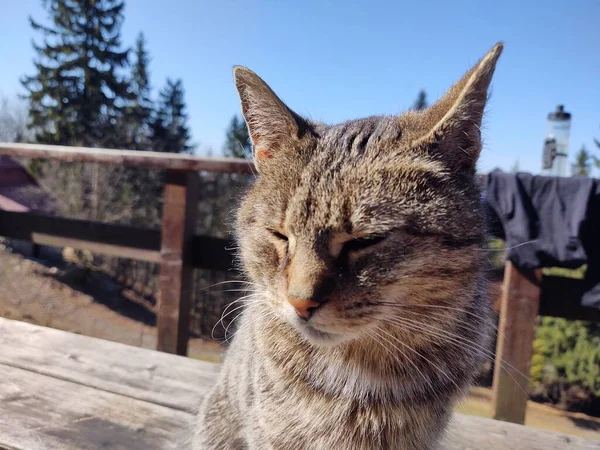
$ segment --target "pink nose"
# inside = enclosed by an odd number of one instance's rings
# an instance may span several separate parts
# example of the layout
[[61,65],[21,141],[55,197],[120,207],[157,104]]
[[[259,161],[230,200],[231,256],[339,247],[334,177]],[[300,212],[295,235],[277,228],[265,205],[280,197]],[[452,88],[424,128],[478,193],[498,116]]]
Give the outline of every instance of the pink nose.
[[308,299],[300,299],[289,297],[288,301],[295,309],[298,315],[305,319],[309,319],[311,317],[313,309],[319,306],[318,302]]

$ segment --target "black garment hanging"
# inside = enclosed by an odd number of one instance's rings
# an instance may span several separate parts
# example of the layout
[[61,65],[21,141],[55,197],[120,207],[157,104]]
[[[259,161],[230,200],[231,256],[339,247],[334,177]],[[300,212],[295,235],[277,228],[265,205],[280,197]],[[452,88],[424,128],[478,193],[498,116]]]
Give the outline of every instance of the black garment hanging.
[[518,267],[525,269],[544,267],[560,267],[574,269],[587,264],[585,279],[585,290],[581,305],[600,309],[600,180],[584,177],[575,177],[569,178],[536,176],[526,173],[510,174],[496,170],[488,174],[484,196],[489,222],[492,226],[500,221],[503,230],[502,234],[508,249],[508,259]]

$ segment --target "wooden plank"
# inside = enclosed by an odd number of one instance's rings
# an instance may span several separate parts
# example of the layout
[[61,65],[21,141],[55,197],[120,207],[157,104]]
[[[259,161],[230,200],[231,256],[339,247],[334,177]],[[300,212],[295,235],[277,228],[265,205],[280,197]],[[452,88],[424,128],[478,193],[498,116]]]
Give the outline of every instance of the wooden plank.
[[76,147],[58,146],[34,144],[0,143],[0,155],[15,157],[62,161],[69,162],[93,162],[114,165],[173,170],[201,171],[228,173],[253,174],[254,170],[253,163],[245,159],[227,158],[203,158],[173,153],[127,150],[122,150]]
[[125,450],[162,450],[172,445],[182,431],[188,426],[193,416],[187,413],[99,390],[81,384],[69,382],[29,371],[0,364],[2,379],[0,386],[0,403],[2,407],[0,418],[0,448],[12,448],[26,450],[94,450],[98,449]]
[[126,247],[77,239],[53,236],[41,233],[32,233],[32,243],[60,248],[71,247],[76,249],[87,250],[93,253],[142,261],[158,263],[160,260],[160,253],[156,251]]
[[506,265],[501,297],[501,305],[493,385],[492,415],[494,419],[523,424],[525,419],[530,362],[532,358],[535,322],[539,309],[541,268],[524,275],[521,271],[508,260]]
[[[98,450],[103,449],[154,450],[172,448],[184,429],[189,428],[192,415],[200,399],[215,381],[219,366],[173,355],[133,347],[0,318],[0,371],[2,378],[0,385],[0,448],[15,450]],[[498,421],[456,414],[441,448],[447,450],[493,450],[508,449],[531,450],[600,450],[600,441],[592,441]]]
[[199,179],[197,173],[176,171],[168,171],[165,182],[163,214],[159,287],[159,296],[157,320],[157,350],[183,355],[187,355],[192,290],[193,286],[192,248],[191,243],[195,231],[199,190]]
[[600,450],[600,440],[590,440],[569,435],[553,433],[543,430],[510,423],[459,414],[455,414],[451,423],[447,437],[439,448],[445,450]]
[[234,262],[234,238],[225,239],[206,236],[194,236],[192,240],[192,264],[194,268],[227,271],[239,271]]
[[219,365],[89,337],[17,321],[0,318],[0,364],[14,367],[71,382],[85,385],[100,390],[190,413],[195,412],[201,398],[211,386],[219,370]]
[[159,261],[160,237],[160,230],[123,225],[56,217],[32,213],[20,213],[4,211],[0,211],[0,235],[6,237],[28,241],[33,243],[58,247],[64,247],[68,246],[80,249],[85,249],[102,254],[155,262]]
[[[27,241],[38,245],[46,245],[56,247],[71,247],[96,253],[143,261],[160,262],[160,246],[161,234],[160,230],[123,225],[63,218],[30,213],[0,211],[0,236]],[[191,243],[192,263],[194,268],[218,270],[232,270],[233,266],[232,238],[226,239],[207,236],[194,236]]]

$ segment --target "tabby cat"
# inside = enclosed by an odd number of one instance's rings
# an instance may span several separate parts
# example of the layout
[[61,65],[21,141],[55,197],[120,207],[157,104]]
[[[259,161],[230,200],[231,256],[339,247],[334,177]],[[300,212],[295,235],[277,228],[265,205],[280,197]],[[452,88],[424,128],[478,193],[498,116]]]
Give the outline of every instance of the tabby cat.
[[263,449],[300,450],[367,449],[428,450],[439,446],[456,401],[462,397],[486,355],[491,323],[490,301],[486,296],[484,223],[474,169],[481,149],[480,127],[492,76],[503,47],[500,42],[437,102],[424,111],[408,111],[398,116],[369,117],[332,126],[303,118],[287,107],[260,77],[245,67],[234,67],[234,78],[253,145],[258,177],[240,206],[237,222],[241,261],[251,282],[245,308],[216,385],[203,402],[193,434],[192,449]]

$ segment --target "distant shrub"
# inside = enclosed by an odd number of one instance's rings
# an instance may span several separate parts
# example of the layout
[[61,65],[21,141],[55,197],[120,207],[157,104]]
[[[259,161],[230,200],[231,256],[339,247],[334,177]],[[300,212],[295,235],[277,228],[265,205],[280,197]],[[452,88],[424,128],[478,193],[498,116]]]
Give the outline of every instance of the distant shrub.
[[592,404],[597,405],[600,398],[600,324],[581,321],[571,321],[560,318],[544,317],[536,329],[531,370],[531,378],[536,391],[546,396],[563,408],[576,410],[589,409]]

